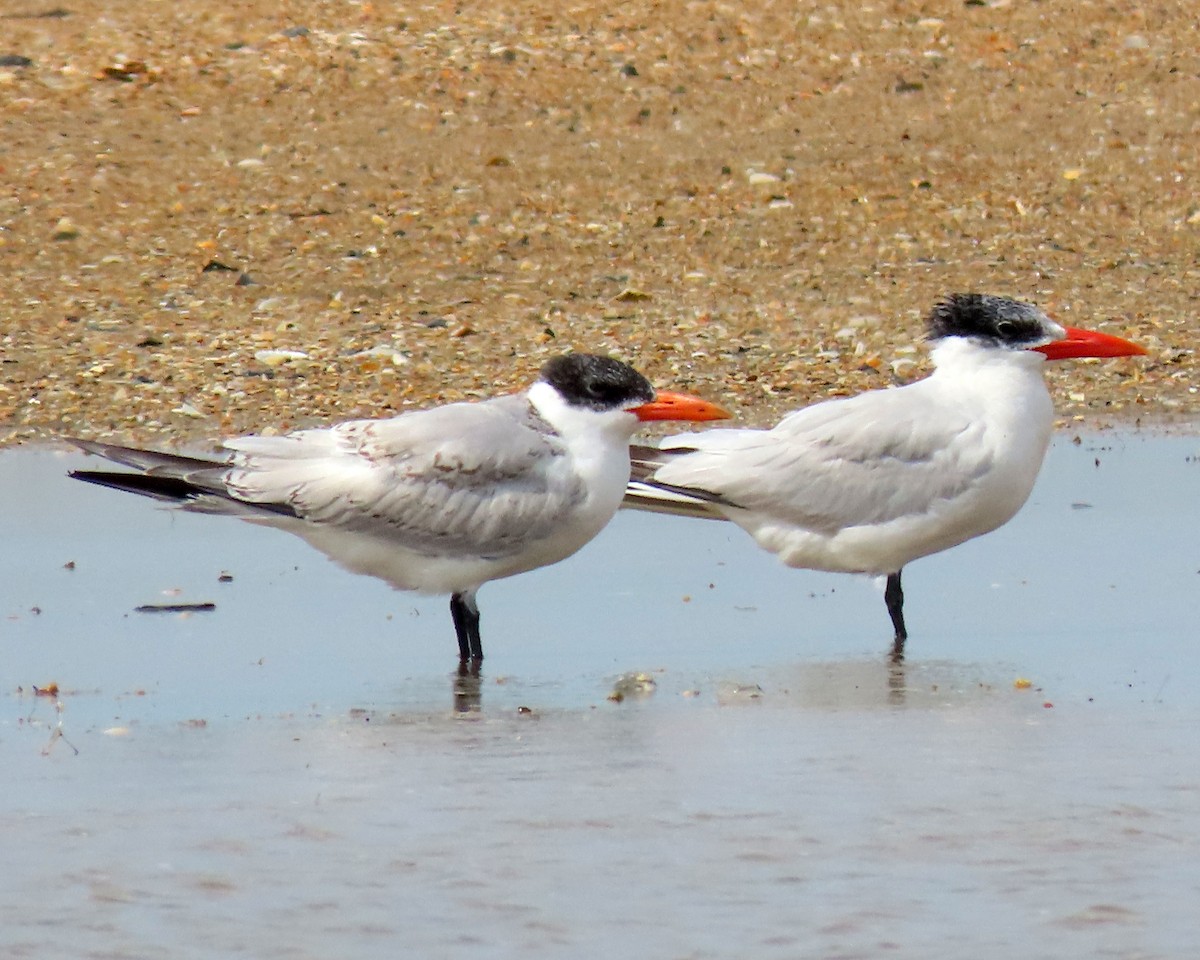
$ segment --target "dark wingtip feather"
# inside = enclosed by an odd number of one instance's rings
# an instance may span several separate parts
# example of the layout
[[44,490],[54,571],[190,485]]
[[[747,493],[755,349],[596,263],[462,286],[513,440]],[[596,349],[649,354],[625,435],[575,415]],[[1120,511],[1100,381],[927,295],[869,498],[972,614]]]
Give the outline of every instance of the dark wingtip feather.
[[[218,488],[199,484],[181,477],[153,474],[103,471],[74,470],[67,473],[72,478],[124,492],[128,492],[203,512],[228,512],[234,508],[291,518],[297,516],[295,509],[288,503],[258,503],[241,500]],[[227,509],[219,508],[223,502]]]
[[203,457],[177,454],[68,437],[63,439],[89,454],[101,457],[116,463],[141,471],[164,470],[178,473],[228,467],[228,457]]
[[108,471],[73,470],[67,474],[72,478],[98,485],[151,497],[160,500],[177,503],[195,499],[208,492],[181,478]]

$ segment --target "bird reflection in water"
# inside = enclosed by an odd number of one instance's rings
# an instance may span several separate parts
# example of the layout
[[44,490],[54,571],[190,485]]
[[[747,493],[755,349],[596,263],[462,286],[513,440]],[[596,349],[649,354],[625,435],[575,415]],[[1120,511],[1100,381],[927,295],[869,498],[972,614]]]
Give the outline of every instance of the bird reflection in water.
[[907,698],[907,685],[906,668],[903,655],[903,647],[902,642],[892,653],[888,659],[886,683],[887,689],[887,703],[891,706],[905,706]]
[[481,713],[482,708],[481,691],[482,687],[481,664],[478,660],[459,662],[452,684],[453,709],[456,713],[465,714]]

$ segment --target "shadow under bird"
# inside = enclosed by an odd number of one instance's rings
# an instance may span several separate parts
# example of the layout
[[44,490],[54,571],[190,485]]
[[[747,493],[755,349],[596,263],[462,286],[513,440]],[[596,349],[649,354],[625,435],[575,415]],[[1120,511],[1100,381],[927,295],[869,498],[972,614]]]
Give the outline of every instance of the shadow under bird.
[[626,495],[626,507],[733,521],[789,567],[886,576],[885,599],[894,629],[893,659],[901,660],[906,639],[901,572],[906,564],[996,529],[1014,516],[1030,495],[1049,443],[1054,413],[1041,368],[1047,359],[1139,355],[1147,351],[1119,337],[1059,325],[1032,304],[992,295],[954,294],[933,307],[927,327],[935,370],[925,379],[903,386],[815,404],[787,415],[772,429],[718,429],[669,437],[657,446],[633,446],[633,476]]
[[555,563],[575,553],[602,530],[619,507],[630,472],[629,441],[641,422],[658,420],[703,421],[729,417],[720,407],[689,395],[659,391],[627,364],[602,356],[574,352],[546,362],[537,381],[524,392],[475,403],[456,403],[379,420],[357,420],[276,437],[251,436],[225,441],[226,458],[193,457],[74,439],[79,448],[141,472],[74,470],[71,477],[163,501],[189,511],[231,516],[295,533],[347,569],[380,578],[398,589],[448,594],[462,662],[483,660],[477,592],[483,583]]

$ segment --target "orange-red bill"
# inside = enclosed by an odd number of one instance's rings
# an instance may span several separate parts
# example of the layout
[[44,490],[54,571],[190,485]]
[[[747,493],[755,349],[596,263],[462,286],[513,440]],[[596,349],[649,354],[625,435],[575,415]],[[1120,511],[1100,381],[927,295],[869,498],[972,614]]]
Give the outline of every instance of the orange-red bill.
[[722,407],[691,395],[666,391],[657,391],[655,400],[632,409],[633,413],[642,421],[691,421],[696,422],[729,419],[732,415]]
[[1125,339],[1113,335],[1066,326],[1066,335],[1063,339],[1032,349],[1042,353],[1052,360],[1085,357],[1113,357],[1143,355],[1147,353],[1146,349]]

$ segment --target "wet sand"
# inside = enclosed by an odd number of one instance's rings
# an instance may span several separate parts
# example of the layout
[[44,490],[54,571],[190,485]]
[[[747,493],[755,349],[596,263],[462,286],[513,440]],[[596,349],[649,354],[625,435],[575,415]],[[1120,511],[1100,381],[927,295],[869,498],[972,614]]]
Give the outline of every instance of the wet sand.
[[[881,593],[861,578],[787,570],[728,525],[624,513],[575,558],[483,590],[489,656],[478,678],[453,678],[455,645],[444,598],[418,598],[338,569],[295,537],[227,519],[174,513],[66,478],[65,469],[86,462],[79,452],[32,447],[0,452],[0,528],[6,531],[0,750],[7,781],[0,795],[0,956],[40,959],[52,939],[80,958],[324,960],[342,956],[779,958],[1178,960],[1195,952],[1200,881],[1200,664],[1195,637],[1197,439],[1107,433],[1075,443],[1058,438],[1027,509],[995,533],[910,565],[906,575],[911,636],[904,665],[886,662],[891,633]],[[215,602],[215,611],[189,616],[134,613],[139,604],[166,600]],[[610,701],[617,677],[637,670],[656,680],[644,695]]]
[[1063,419],[1159,420],[1191,413],[1200,214],[1195,197],[1200,34],[1191,4],[1079,4],[969,3],[922,11],[887,6],[475,3],[396,7],[386,3],[52,3],[13,0],[0,11],[0,271],[0,438],[8,443],[58,434],[200,441],[488,394],[527,382],[547,354],[575,347],[628,358],[660,384],[691,388],[731,405],[746,422],[761,424],[799,403],[920,376],[922,316],[944,292],[973,289],[1031,298],[1066,322],[1135,337],[1152,351],[1149,359],[1057,365],[1050,377]]

